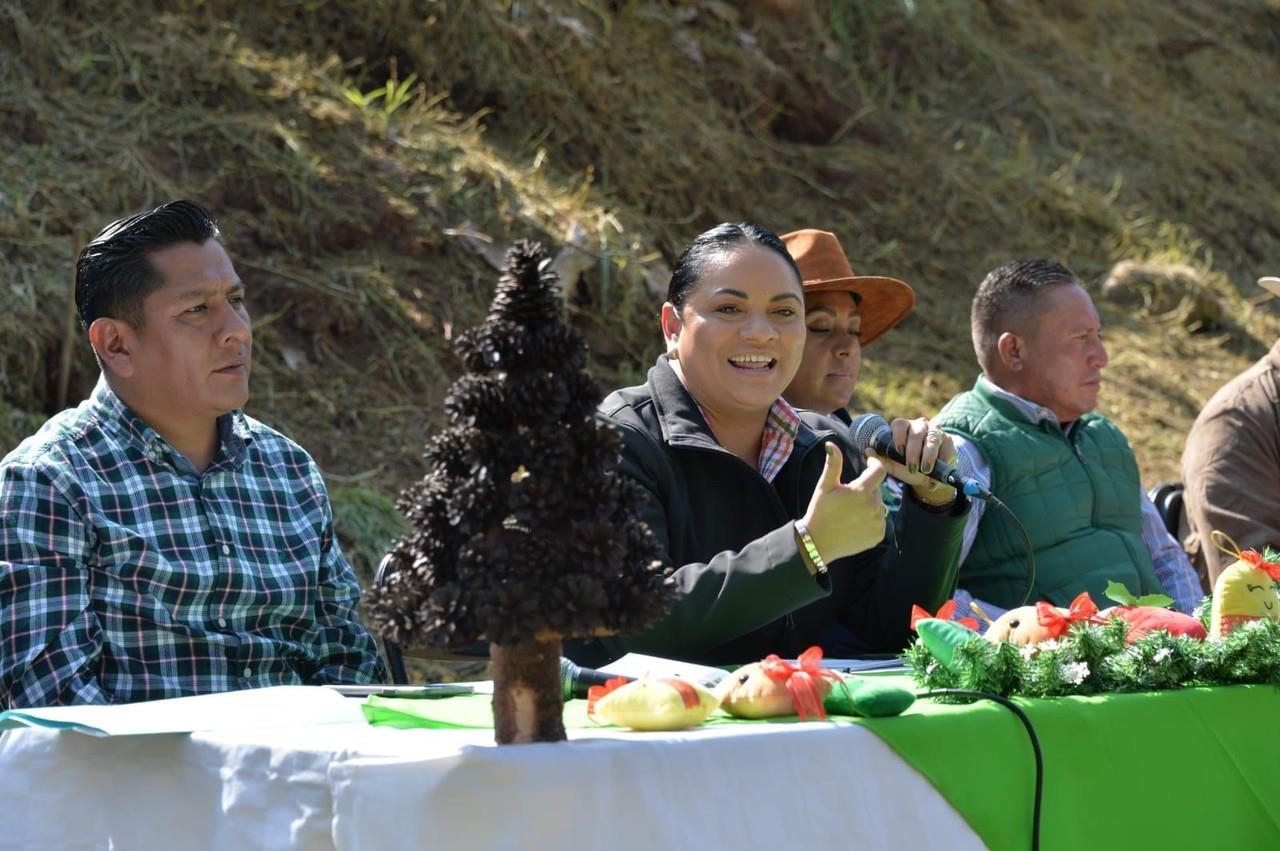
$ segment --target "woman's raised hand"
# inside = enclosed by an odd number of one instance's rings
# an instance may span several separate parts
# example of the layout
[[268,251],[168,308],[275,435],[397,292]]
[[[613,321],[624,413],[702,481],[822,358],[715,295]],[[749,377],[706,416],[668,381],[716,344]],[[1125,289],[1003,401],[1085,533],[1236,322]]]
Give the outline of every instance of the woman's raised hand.
[[927,418],[922,417],[910,420],[899,418],[893,420],[890,424],[894,445],[902,451],[905,463],[879,456],[889,474],[911,487],[917,499],[928,504],[938,506],[947,504],[955,499],[956,493],[954,488],[931,479],[925,474],[933,470],[935,462],[940,459],[955,466],[957,454],[950,436]]
[[881,492],[881,486],[886,474],[885,466],[874,456],[868,457],[865,470],[857,478],[842,484],[843,454],[833,443],[827,443],[824,470],[816,486],[803,520],[822,559],[828,562],[868,550],[880,543],[884,536],[886,511]]

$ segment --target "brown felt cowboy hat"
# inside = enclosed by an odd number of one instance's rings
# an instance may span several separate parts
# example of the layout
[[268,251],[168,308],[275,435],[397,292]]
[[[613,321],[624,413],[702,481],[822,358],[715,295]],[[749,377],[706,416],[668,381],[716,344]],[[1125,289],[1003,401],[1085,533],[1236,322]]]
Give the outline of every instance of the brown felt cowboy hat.
[[846,291],[856,294],[862,319],[860,341],[865,347],[900,322],[915,306],[914,290],[905,282],[889,277],[855,275],[839,241],[833,233],[815,229],[802,229],[780,236],[800,270],[804,293],[832,291]]

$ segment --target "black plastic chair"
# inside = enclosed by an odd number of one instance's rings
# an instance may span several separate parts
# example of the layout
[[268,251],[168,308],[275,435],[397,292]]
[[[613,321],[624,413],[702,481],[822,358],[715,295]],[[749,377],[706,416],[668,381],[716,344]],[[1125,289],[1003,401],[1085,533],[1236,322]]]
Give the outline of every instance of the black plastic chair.
[[1180,539],[1180,528],[1183,516],[1183,499],[1184,485],[1179,481],[1171,481],[1157,485],[1148,491],[1148,496],[1156,508],[1166,528],[1175,539]]
[[[409,656],[440,661],[455,661],[474,662],[487,661],[489,654],[489,647],[487,643],[479,643],[462,648],[431,648],[408,652]],[[408,676],[404,661],[404,655],[398,643],[382,635],[383,650],[388,669],[393,684],[409,684]],[[389,553],[380,562],[375,575],[375,584],[382,587],[385,583],[391,571],[391,557]]]

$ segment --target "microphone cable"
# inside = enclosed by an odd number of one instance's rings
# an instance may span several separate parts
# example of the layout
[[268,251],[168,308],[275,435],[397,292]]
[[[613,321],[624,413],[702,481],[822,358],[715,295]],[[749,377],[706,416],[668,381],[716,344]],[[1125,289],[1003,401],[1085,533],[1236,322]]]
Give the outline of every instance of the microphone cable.
[[980,498],[988,502],[996,505],[1003,510],[1021,535],[1025,549],[1028,568],[1027,575],[1027,583],[1023,599],[1019,606],[1027,605],[1035,585],[1036,577],[1036,568],[1034,550],[1028,534],[1015,513],[988,489]]
[[[1003,510],[1012,521],[1022,538],[1026,552],[1028,569],[1027,584],[1021,606],[1027,604],[1035,587],[1036,571],[1034,551],[1028,534],[1014,512],[986,487],[974,480],[964,476],[951,463],[938,461],[951,471],[944,480],[968,497],[993,503]],[[864,453],[868,449],[899,462],[904,460],[901,451],[894,446],[891,428],[882,415],[868,412],[854,417],[847,429],[848,441],[857,452]]]
[[942,697],[965,697],[990,700],[1003,706],[1012,712],[1022,724],[1027,734],[1033,751],[1035,766],[1035,775],[1032,817],[1031,851],[1039,851],[1043,782],[1043,759],[1040,744],[1033,725],[1024,711],[1010,700],[998,694],[980,691],[961,689],[939,689],[919,694],[919,698]]

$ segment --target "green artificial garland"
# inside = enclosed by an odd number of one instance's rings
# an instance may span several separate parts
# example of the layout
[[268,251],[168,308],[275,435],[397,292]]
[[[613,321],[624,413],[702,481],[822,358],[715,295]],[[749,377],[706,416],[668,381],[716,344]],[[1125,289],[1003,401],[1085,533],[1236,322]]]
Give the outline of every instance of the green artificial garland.
[[1125,640],[1130,624],[1117,617],[1102,624],[1074,623],[1066,636],[1024,648],[1008,642],[992,643],[976,634],[953,647],[950,665],[940,662],[920,639],[916,639],[903,656],[917,684],[929,690],[957,689],[1036,698],[1169,689],[1184,687],[1268,683],[1280,688],[1280,622],[1259,619],[1239,627],[1220,641],[1203,640],[1154,631],[1128,645]]

